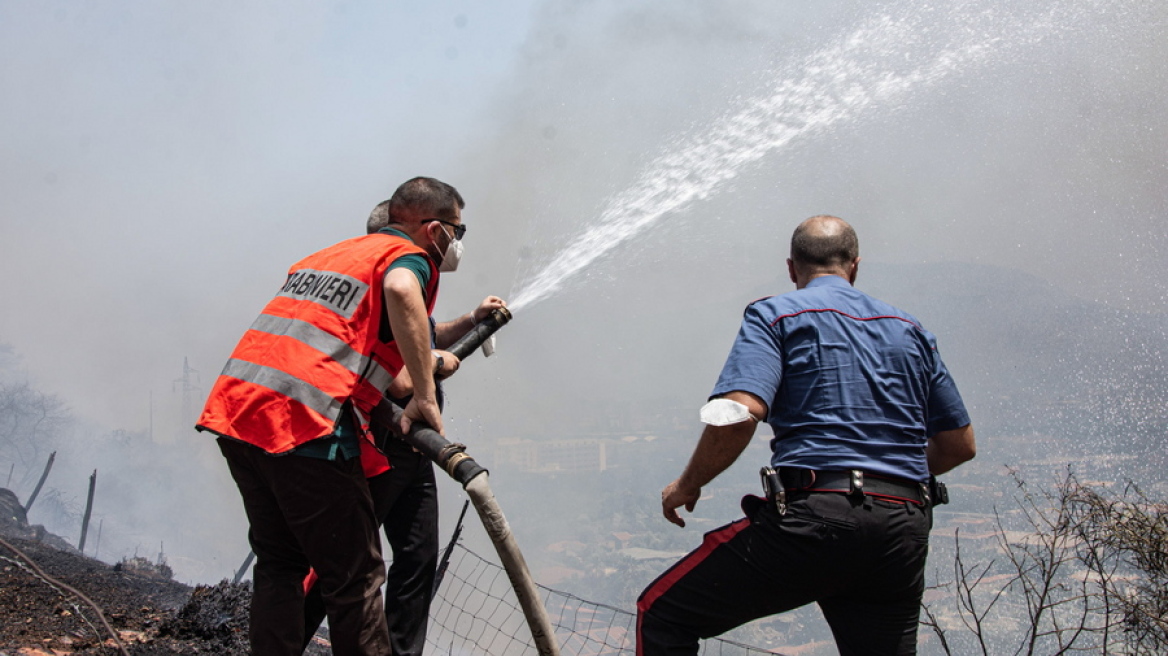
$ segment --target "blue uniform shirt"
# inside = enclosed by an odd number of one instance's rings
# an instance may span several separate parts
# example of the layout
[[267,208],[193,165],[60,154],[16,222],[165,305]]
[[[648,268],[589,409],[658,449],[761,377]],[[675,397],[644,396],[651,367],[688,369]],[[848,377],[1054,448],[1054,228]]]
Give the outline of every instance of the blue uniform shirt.
[[971,423],[955,384],[937,352],[935,339],[911,316],[860,291],[838,276],[824,276],[812,279],[804,289],[757,301],[747,307],[741,328],[711,397],[742,390],[756,395],[769,405],[767,421],[774,430],[772,466],[788,466],[822,470],[856,469],[914,480],[928,479],[925,448],[929,436]]

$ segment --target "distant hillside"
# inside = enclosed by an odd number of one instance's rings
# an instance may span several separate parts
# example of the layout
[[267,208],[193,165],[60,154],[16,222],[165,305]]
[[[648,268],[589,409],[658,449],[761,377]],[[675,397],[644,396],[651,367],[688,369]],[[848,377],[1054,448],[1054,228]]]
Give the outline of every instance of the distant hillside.
[[1044,386],[1050,394],[1074,394],[1086,387],[1094,388],[1120,371],[1128,374],[1151,367],[1163,373],[1162,351],[1167,343],[1162,314],[1124,312],[1072,296],[1035,277],[1005,269],[970,264],[948,263],[925,265],[869,265],[863,269],[859,287],[918,316],[939,338],[947,360],[978,375],[986,375],[1007,393]]
[[1036,430],[1070,438],[1076,447],[1111,452],[1146,454],[1161,461],[1168,416],[1165,405],[1168,376],[1168,341],[1164,314],[1128,312],[1071,296],[1038,278],[1010,270],[970,264],[948,263],[924,265],[871,265],[861,270],[860,288],[914,313],[938,337],[942,353],[956,375],[980,425],[1008,435]]

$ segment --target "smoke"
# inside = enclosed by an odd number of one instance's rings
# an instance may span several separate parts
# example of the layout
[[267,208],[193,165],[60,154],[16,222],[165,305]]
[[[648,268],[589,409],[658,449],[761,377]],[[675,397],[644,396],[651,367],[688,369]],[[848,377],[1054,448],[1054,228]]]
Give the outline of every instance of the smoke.
[[958,10],[927,23],[917,14],[897,16],[879,14],[804,60],[770,73],[778,81],[765,92],[686,140],[676,140],[665,154],[653,160],[630,187],[610,200],[595,225],[576,238],[517,292],[511,307],[516,311],[549,296],[595,260],[647,229],[668,214],[679,214],[696,202],[708,199],[748,167],[801,139],[811,138],[856,120],[872,109],[887,111],[958,72],[967,74],[998,50],[1003,41],[1041,42],[1053,28],[1054,13],[1040,13],[1030,20],[1020,20],[1014,31],[986,30],[986,13]]
[[[457,182],[461,143],[481,128],[477,115],[527,24],[523,5],[487,12],[466,1],[426,9],[338,3],[121,3],[116,7],[49,2],[0,5],[0,124],[5,157],[0,163],[0,265],[7,311],[0,314],[0,341],[22,357],[23,374],[39,389],[63,400],[86,428],[63,438],[51,483],[84,503],[83,482],[93,468],[100,469],[96,515],[103,513],[154,526],[143,553],[165,540],[174,558],[181,535],[201,534],[200,544],[188,543],[183,556],[218,566],[176,567],[177,576],[213,580],[232,572],[247,552],[241,506],[211,439],[193,432],[184,404],[197,409],[231,349],[294,261],[323,246],[361,233],[369,210],[409,176],[428,174]],[[138,476],[133,494],[111,496],[113,472],[134,477],[120,448],[89,449],[114,429],[169,448],[139,449],[155,458],[147,464],[164,477]],[[183,358],[197,371],[184,393]],[[112,543],[107,521],[103,551]],[[120,545],[133,550],[137,537]]]
[[[697,143],[716,124],[775,88],[807,78],[808,58],[846,46],[849,36],[885,38],[897,44],[867,60],[873,77],[857,80],[874,87],[882,70],[941,64],[958,43],[976,50],[977,61],[956,59],[941,79],[907,87],[901,95],[875,101],[855,117],[809,135],[740,170],[716,194],[669,213],[581,269],[557,295],[521,314],[499,339],[513,339],[535,368],[507,371],[508,395],[475,406],[484,416],[519,415],[530,429],[550,416],[592,415],[591,409],[654,393],[693,405],[709,385],[732,335],[734,318],[712,316],[709,307],[726,299],[731,307],[789,287],[781,279],[787,237],[798,220],[823,211],[842,215],[857,226],[867,264],[958,261],[1005,267],[1039,277],[1075,296],[1123,309],[1164,310],[1164,285],[1155,279],[1111,274],[1128,262],[1154,269],[1163,262],[1163,196],[1156,192],[1167,171],[1154,154],[1165,141],[1153,109],[1165,72],[1158,51],[1164,23],[1161,10],[1120,2],[1050,3],[971,3],[949,9],[894,3],[868,6],[830,5],[822,11],[759,20],[759,12],[783,11],[743,5],[740,11],[663,10],[653,5],[552,4],[533,33],[506,114],[515,117],[487,149],[503,192],[486,197],[491,215],[531,217],[521,230],[510,224],[492,262],[518,257],[514,290],[520,291],[561,254],[579,254],[581,235],[605,222],[605,212],[626,210],[626,194],[680,145]],[[572,372],[556,380],[560,401],[546,399],[548,371]],[[889,22],[904,38],[897,42],[878,29]]]
[[[1146,274],[1165,265],[1165,133],[1155,108],[1165,100],[1164,9],[1128,2],[980,2],[941,6],[891,2],[826,4],[802,14],[764,2],[707,12],[693,4],[551,4],[540,14],[501,115],[510,118],[484,150],[492,165],[485,210],[495,217],[530,217],[525,224],[508,224],[488,255],[492,272],[516,260],[512,292],[520,297],[547,272],[589,249],[594,253],[544,299],[527,304],[501,333],[497,358],[468,364],[452,383],[451,430],[472,436],[521,436],[544,441],[586,435],[677,435],[675,461],[645,460],[621,490],[630,503],[651,507],[661,486],[680,471],[697,434],[696,412],[714,382],[746,302],[790,289],[783,262],[791,229],[803,218],[820,212],[841,215],[857,226],[864,258],[858,284],[916,314],[935,332],[987,442],[978,460],[992,467],[1028,456],[1027,444],[1000,435],[1052,435],[1054,460],[1085,449],[1129,451],[1158,464],[1157,441],[1166,416],[1151,399],[1164,399],[1163,385],[1125,375],[1134,363],[1158,372],[1165,344],[1163,330],[1148,330],[1166,308],[1164,282]],[[937,71],[838,120],[764,153],[714,188],[624,233],[639,207],[629,204],[671,157],[726,135],[722,127],[784,86],[815,78],[805,67],[827,52],[825,69],[855,60],[854,87],[872,89],[906,71]],[[535,543],[554,543],[577,525],[574,512],[515,525]],[[570,477],[579,506],[606,496],[612,477]],[[831,83],[820,81],[807,98],[822,104],[839,100]],[[755,489],[749,466],[723,475],[742,491]],[[1129,468],[1104,473],[1110,479],[1143,473],[1160,485],[1163,476]],[[700,171],[717,153],[711,154],[677,170]],[[463,289],[450,279],[446,301]],[[508,482],[497,483],[505,508]]]
[[[411,175],[433,175],[455,184],[466,198],[467,253],[459,273],[444,278],[437,318],[463,313],[488,294],[516,294],[627,198],[656,164],[789,83],[830,86],[805,67],[864,33],[856,54],[899,29],[901,47],[853,57],[857,85],[879,86],[879,71],[912,72],[967,43],[984,48],[927,83],[914,84],[745,162],[733,175],[618,241],[501,331],[495,358],[474,357],[449,384],[448,434],[489,455],[497,437],[545,440],[591,435],[676,437],[676,460],[631,464],[644,474],[620,479],[630,503],[653,505],[660,486],[683,466],[701,405],[731,344],[743,304],[788,289],[783,266],[790,231],[801,218],[827,211],[856,225],[864,257],[859,283],[916,313],[935,332],[980,425],[1000,419],[1002,388],[1034,390],[1045,380],[1079,380],[1072,393],[1092,387],[1088,367],[1104,366],[1117,344],[1090,339],[1152,322],[1111,320],[1121,313],[1164,312],[1166,182],[1164,7],[1125,1],[972,2],[957,8],[906,3],[640,2],[518,2],[485,9],[466,1],[412,9],[361,4],[122,3],[115,8],[57,2],[0,6],[0,145],[1,265],[8,311],[0,314],[0,336],[35,386],[66,401],[82,422],[61,447],[75,453],[59,464],[77,499],[91,469],[99,468],[98,515],[107,489],[111,506],[147,519],[123,529],[122,549],[165,540],[181,578],[213,580],[230,573],[246,553],[237,494],[210,439],[192,434],[183,411],[182,359],[189,356],[195,406],[291,261],[361,231],[368,210]],[[522,541],[555,542],[565,513],[537,535],[540,517],[511,517]],[[540,496],[535,475],[529,486],[498,481],[499,500]],[[1141,328],[1139,357],[1157,359],[1164,335]],[[1063,357],[1042,345],[1056,325],[1066,332],[1060,346],[1091,358]],[[597,492],[583,475],[570,480],[580,504]],[[110,436],[119,428],[140,456],[130,459]],[[1013,374],[1021,357],[1034,378]],[[153,468],[158,472],[135,482],[131,472]],[[1053,303],[1038,318],[1036,297]],[[730,472],[743,488],[754,479]]]

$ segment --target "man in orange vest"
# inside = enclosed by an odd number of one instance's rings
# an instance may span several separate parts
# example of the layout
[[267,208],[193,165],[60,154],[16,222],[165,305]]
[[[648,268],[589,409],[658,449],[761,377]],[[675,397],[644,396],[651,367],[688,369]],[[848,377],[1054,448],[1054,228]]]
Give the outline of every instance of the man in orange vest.
[[[384,607],[394,656],[419,656],[423,654],[439,556],[438,499],[434,469],[430,460],[395,435],[379,435],[377,449],[367,440],[362,442],[362,462],[372,498],[375,516],[392,551],[392,559],[384,587]],[[505,307],[505,302],[497,296],[488,296],[473,310],[449,322],[433,323],[433,344],[438,348],[448,348],[497,308]],[[368,234],[383,233],[408,238],[401,224],[402,209],[394,204],[402,200],[398,196],[377,205],[370,214],[366,226]],[[326,615],[326,609],[315,581],[315,574],[306,583],[304,646],[309,643]],[[386,395],[398,406],[408,406],[412,389],[409,373],[403,370],[394,380]],[[416,255],[400,258],[394,265],[409,268],[418,276],[428,302],[432,299],[427,283],[429,260]],[[443,257],[441,271],[452,271],[451,258]],[[441,382],[438,382],[438,401],[443,401]],[[386,427],[377,426],[375,430],[388,432]]]
[[379,589],[385,578],[372,502],[360,458],[369,414],[396,381],[408,381],[412,394],[402,418],[402,429],[419,420],[443,432],[435,378],[451,375],[460,365],[453,353],[432,350],[431,320],[440,271],[454,270],[461,255],[463,199],[452,186],[431,178],[414,178],[397,189],[388,204],[391,221],[399,230],[375,232],[330,246],[294,264],[274,297],[239,342],[212,389],[196,428],[214,433],[240,491],[250,524],[249,541],[257,556],[251,614],[251,646],[256,655],[301,654],[303,644],[305,575],[313,568],[325,602],[334,654],[391,654]]

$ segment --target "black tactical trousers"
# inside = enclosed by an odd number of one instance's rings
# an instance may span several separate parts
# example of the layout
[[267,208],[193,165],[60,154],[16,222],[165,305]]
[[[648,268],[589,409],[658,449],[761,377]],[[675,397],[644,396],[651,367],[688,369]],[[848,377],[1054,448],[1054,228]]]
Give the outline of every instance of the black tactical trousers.
[[[421,656],[423,652],[439,552],[437,491],[434,470],[431,462],[400,439],[389,437],[383,449],[393,469],[368,479],[375,515],[382,525],[392,552],[392,560],[386,580],[384,609],[394,656]],[[306,645],[326,615],[318,589],[309,590],[306,602]]]
[[372,503],[359,460],[333,461],[295,455],[271,456],[255,446],[220,437],[217,441],[241,493],[250,524],[249,541],[257,557],[253,575],[254,587],[250,618],[250,640],[253,653],[265,656],[298,655],[303,651],[304,580],[311,566],[319,577],[317,583],[329,620],[333,651],[337,655],[381,656],[391,654],[379,589],[385,578]]
[[385,610],[394,655],[421,656],[423,652],[439,552],[437,490],[433,465],[426,457],[414,451],[403,441],[391,438],[384,449],[394,469],[368,481],[376,510],[393,555],[385,586]]
[[655,580],[638,599],[637,656],[697,655],[699,638],[713,637],[752,620],[817,602],[831,628],[841,656],[900,656],[916,654],[916,637],[932,511],[914,505],[827,492],[794,493],[787,513],[780,517],[773,505],[753,496],[742,499],[748,517],[706,534],[703,544]]

